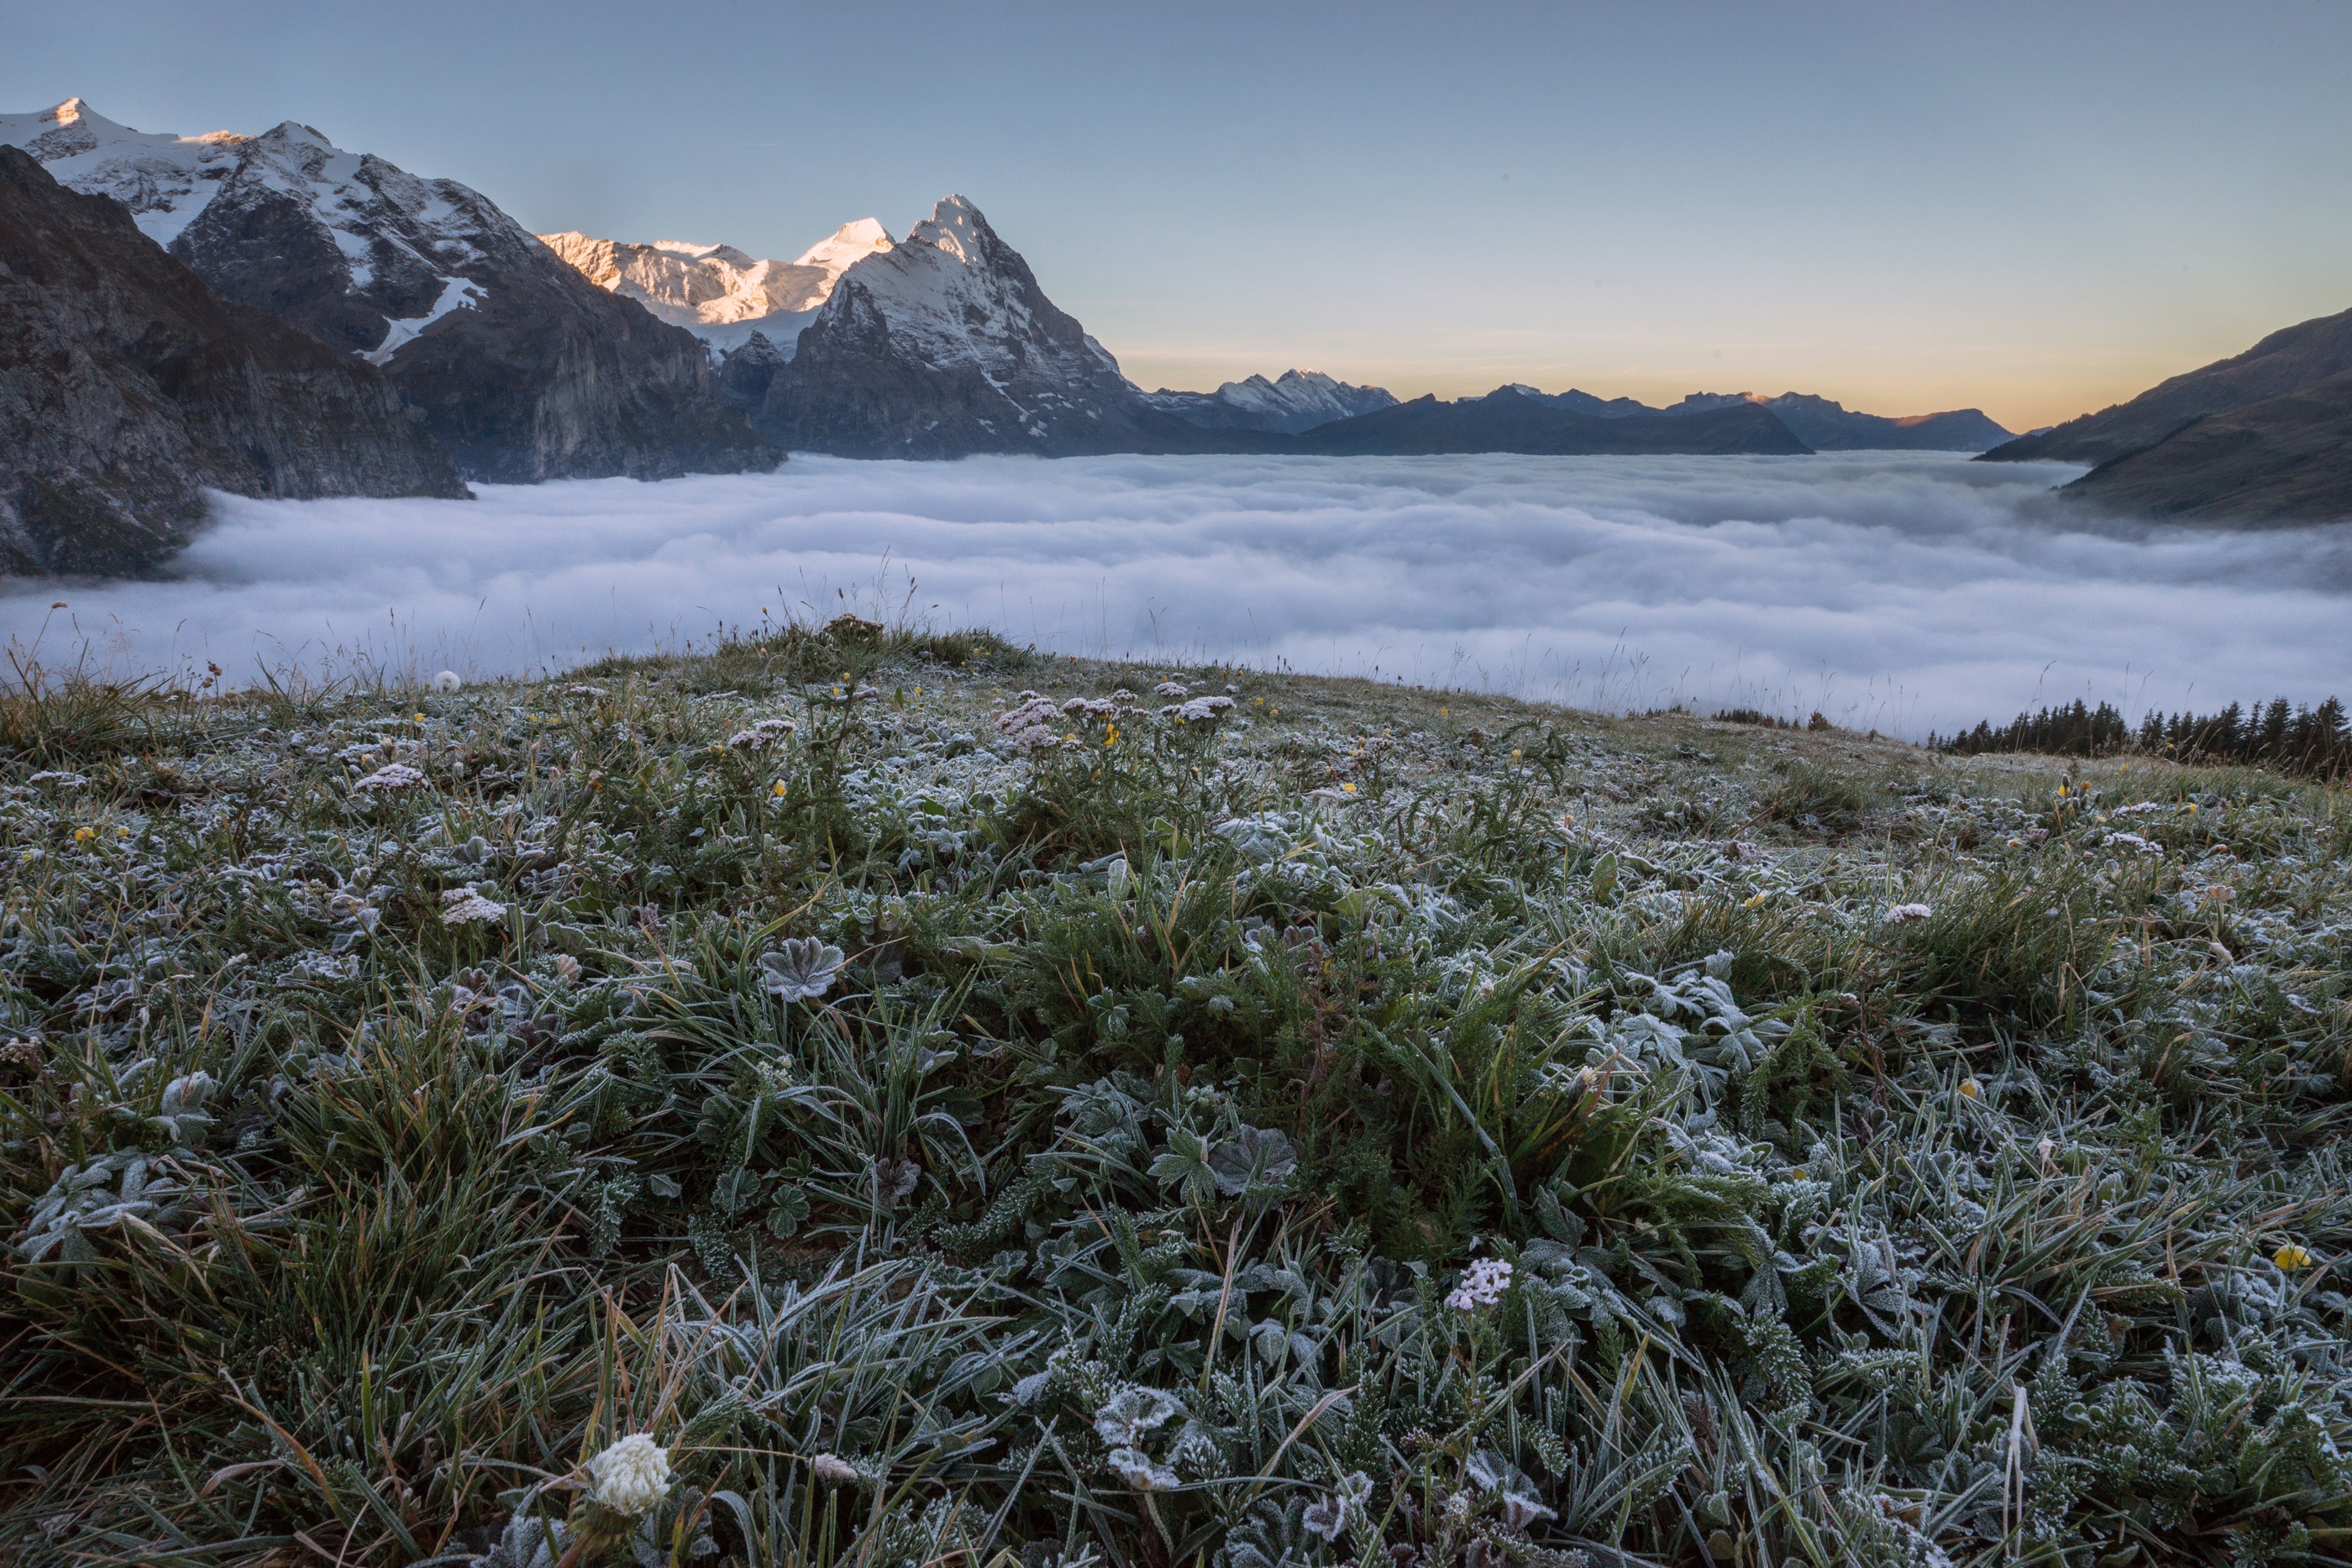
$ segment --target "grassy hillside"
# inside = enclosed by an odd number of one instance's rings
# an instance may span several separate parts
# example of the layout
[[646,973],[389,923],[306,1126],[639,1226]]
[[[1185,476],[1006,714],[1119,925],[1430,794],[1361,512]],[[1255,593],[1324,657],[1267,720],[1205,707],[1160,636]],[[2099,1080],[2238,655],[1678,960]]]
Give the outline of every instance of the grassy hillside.
[[848,622],[527,686],[197,699],[75,688],[1,706],[0,1554],[12,1563],[637,1563],[1208,1568],[2342,1562],[2352,1558],[2347,1113],[2352,812],[2342,795],[2257,773],[1934,755],[1841,734],[1588,715],[1225,669],[1097,665]]

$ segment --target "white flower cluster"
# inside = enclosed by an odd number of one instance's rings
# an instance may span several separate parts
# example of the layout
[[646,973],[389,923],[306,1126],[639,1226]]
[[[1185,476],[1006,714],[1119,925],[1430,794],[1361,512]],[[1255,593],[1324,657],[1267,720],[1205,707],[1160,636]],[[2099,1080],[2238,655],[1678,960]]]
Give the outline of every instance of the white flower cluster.
[[441,916],[444,925],[454,927],[478,924],[494,924],[504,919],[507,914],[506,906],[488,898],[470,887],[446,891],[441,894],[442,907]]
[[1918,902],[1892,906],[1885,911],[1883,918],[1886,924],[1898,925],[1931,917],[1934,912],[1932,906]]
[[1181,700],[1189,696],[1189,688],[1181,683],[1172,680],[1160,682],[1154,689],[1156,695],[1162,697]]
[[455,671],[445,669],[434,677],[431,684],[434,690],[445,694],[453,694],[462,689],[463,684],[461,677]]
[[2139,852],[2159,856],[2164,852],[2161,846],[2139,834],[2126,831],[2106,833],[2103,841],[2103,847],[2130,849]]
[[754,725],[730,737],[725,745],[731,749],[752,750],[764,749],[783,737],[793,732],[795,727],[791,720],[772,717],[759,721]]
[[420,770],[404,764],[394,763],[386,766],[355,781],[352,787],[354,790],[370,792],[399,790],[413,788],[425,782],[426,778]]
[[640,1433],[623,1437],[588,1461],[594,1501],[614,1512],[631,1517],[645,1515],[659,1503],[669,1489],[670,1469],[666,1450],[648,1435]]
[[1051,700],[1033,691],[1023,691],[1017,706],[996,717],[995,727],[1024,750],[1047,749],[1061,743],[1057,727],[1062,712]]
[[1233,709],[1236,705],[1233,697],[1223,695],[1207,695],[1164,707],[1160,711],[1178,724],[1206,721],[1215,718],[1221,711]]
[[1474,1262],[1465,1270],[1456,1287],[1446,1298],[1446,1305],[1459,1312],[1470,1312],[1500,1301],[1508,1290],[1513,1275],[1513,1266],[1507,1261],[1497,1260],[1482,1260]]

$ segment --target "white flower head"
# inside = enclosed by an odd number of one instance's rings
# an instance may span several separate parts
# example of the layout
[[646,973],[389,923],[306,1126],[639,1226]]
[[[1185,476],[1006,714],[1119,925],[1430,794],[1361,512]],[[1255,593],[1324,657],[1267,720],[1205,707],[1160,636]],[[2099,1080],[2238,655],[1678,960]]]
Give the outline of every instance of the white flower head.
[[355,781],[352,786],[353,790],[369,792],[403,790],[425,783],[425,776],[420,770],[404,764],[394,763],[386,766]]
[[462,679],[456,672],[446,669],[434,675],[431,685],[436,691],[446,694],[458,692],[463,686]]
[[478,924],[494,924],[505,919],[507,907],[470,888],[446,890],[441,895],[443,906],[441,917],[445,925],[454,927]]
[[855,1483],[861,1479],[860,1474],[854,1465],[834,1453],[827,1451],[814,1455],[811,1460],[812,1469],[817,1478],[824,1480],[841,1483]]
[[1910,903],[1892,906],[1885,911],[1883,918],[1886,924],[1897,925],[1932,917],[1934,911],[1930,905],[1920,903]]
[[725,744],[730,748],[740,750],[764,749],[795,729],[792,721],[780,718],[767,718],[760,721],[750,727],[731,735]]
[[1446,1298],[1447,1305],[1459,1312],[1471,1312],[1501,1301],[1508,1290],[1514,1271],[1511,1263],[1499,1260],[1483,1260],[1474,1262],[1465,1270],[1457,1286]]
[[667,1493],[671,1474],[667,1451],[647,1434],[637,1433],[620,1437],[589,1461],[588,1469],[593,1483],[593,1500],[616,1513],[635,1518],[649,1512]]
[[1163,707],[1160,711],[1178,724],[1212,721],[1221,713],[1236,706],[1233,697],[1219,695],[1207,695]]

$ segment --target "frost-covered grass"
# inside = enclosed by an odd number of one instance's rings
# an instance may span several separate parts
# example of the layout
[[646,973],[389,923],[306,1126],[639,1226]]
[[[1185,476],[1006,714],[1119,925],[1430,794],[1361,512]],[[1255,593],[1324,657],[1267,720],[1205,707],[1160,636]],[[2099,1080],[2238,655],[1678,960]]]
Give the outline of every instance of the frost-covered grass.
[[1223,669],[1095,665],[849,623],[523,687],[186,697],[83,687],[1,707],[0,1556],[19,1563],[646,1563],[1202,1568],[2352,1562],[2347,1107],[2352,814],[2343,795],[2255,773],[1936,755],[1843,734],[1590,715]]

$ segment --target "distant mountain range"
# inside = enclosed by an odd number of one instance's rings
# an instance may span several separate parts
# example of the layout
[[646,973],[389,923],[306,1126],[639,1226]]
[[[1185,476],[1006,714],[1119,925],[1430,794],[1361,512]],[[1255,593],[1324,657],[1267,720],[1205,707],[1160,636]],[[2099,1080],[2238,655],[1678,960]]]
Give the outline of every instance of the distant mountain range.
[[[1209,392],[1139,389],[967,199],[950,196],[898,241],[871,218],[845,225],[788,263],[723,245],[529,233],[481,194],[451,181],[420,178],[290,120],[261,134],[185,137],[135,131],[70,99],[48,111],[0,117],[0,143],[74,193],[110,199],[153,250],[186,269],[174,307],[150,256],[100,238],[86,219],[26,218],[25,234],[77,234],[78,305],[55,283],[9,327],[20,358],[0,370],[0,415],[83,435],[26,434],[0,456],[17,479],[1,570],[135,570],[154,565],[194,526],[206,486],[257,495],[459,494],[462,479],[493,483],[767,470],[792,450],[859,457],[950,458],[982,453],[1548,454],[1731,453],[1791,455],[1864,447],[1979,449],[2008,435],[1976,410],[1885,419],[1806,394],[1696,393],[1669,407],[1516,385],[1457,402],[1412,401],[1307,369],[1226,382]],[[251,368],[225,382],[165,375],[124,346],[130,328],[169,319]],[[126,438],[113,467],[97,438],[120,403],[181,433]],[[300,333],[342,369],[321,373],[251,311]],[[47,211],[26,168],[16,169],[6,199],[23,213]],[[58,501],[65,473],[79,474],[104,504]],[[247,424],[262,432],[241,460],[217,437]],[[310,423],[278,391],[304,376]],[[104,369],[51,375],[39,366],[70,361]]]
[[2243,353],[2169,379],[2129,401],[2005,444],[1983,455],[1987,461],[2058,460],[2094,464],[2093,471],[2062,488],[2061,495],[2115,513],[2250,525],[2352,518],[2352,309],[2273,332]]
[[1585,413],[1523,387],[1507,385],[1479,398],[1447,402],[1427,396],[1370,413],[1321,425],[1295,438],[1294,451],[1339,455],[1513,453],[1561,455],[1808,455],[1811,450],[1767,408],[1748,402],[1643,419]]
[[1213,393],[1161,390],[1145,395],[1145,402],[1200,429],[1253,431],[1297,434],[1333,422],[1379,411],[1397,404],[1397,398],[1384,388],[1349,385],[1318,371],[1293,369],[1269,382],[1263,374],[1221,384]]

